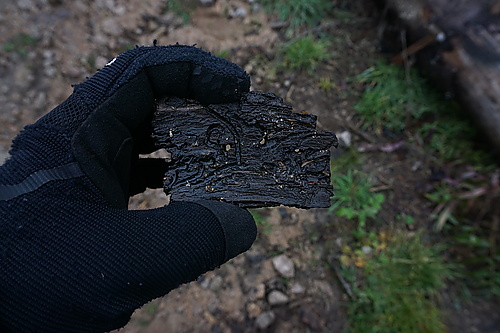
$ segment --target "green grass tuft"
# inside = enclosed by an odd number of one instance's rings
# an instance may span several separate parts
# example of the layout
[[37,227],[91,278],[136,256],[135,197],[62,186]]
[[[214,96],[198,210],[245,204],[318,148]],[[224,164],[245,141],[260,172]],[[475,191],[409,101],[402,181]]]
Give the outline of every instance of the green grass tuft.
[[262,213],[261,210],[257,209],[250,209],[249,211],[254,219],[255,222],[260,232],[264,234],[269,234],[272,230],[272,226],[270,223]]
[[[354,289],[354,300],[348,305],[350,328],[350,332],[382,332],[386,333],[395,332],[415,333],[428,332],[445,332],[445,326],[441,320],[441,313],[435,302],[439,292],[445,285],[446,278],[452,278],[452,271],[449,266],[444,263],[440,255],[440,248],[424,243],[419,234],[411,236],[398,233],[387,239],[387,246],[382,250],[377,252],[362,265],[361,269],[362,273],[357,282],[359,287]],[[357,279],[351,268],[350,280]],[[349,272],[345,266],[344,271]]]
[[7,41],[2,45],[2,49],[6,52],[16,52],[22,56],[26,56],[30,47],[34,46],[37,42],[36,38],[30,35],[21,33],[14,36]]
[[184,24],[188,24],[190,22],[191,18],[191,13],[194,9],[196,6],[194,2],[195,1],[190,0],[186,1],[176,0],[171,0],[167,2],[166,10],[167,12],[171,12],[176,16],[182,19],[182,20]]
[[443,98],[435,91],[428,88],[424,81],[414,69],[410,71],[409,77],[407,77],[404,71],[399,67],[382,63],[376,65],[367,69],[357,77],[358,81],[366,85],[366,89],[355,108],[364,120],[366,127],[370,127],[379,132],[384,128],[397,132],[402,132],[413,121],[419,119],[432,112],[440,112],[447,108],[454,108],[455,106],[450,103],[443,102]]
[[384,195],[380,193],[374,193],[370,191],[371,185],[368,180],[367,176],[359,172],[349,169],[346,174],[336,174],[333,181],[335,195],[332,197],[333,203],[328,212],[335,212],[336,216],[357,220],[358,224],[358,228],[362,229],[365,227],[367,219],[373,218],[378,214],[385,199]]
[[487,152],[476,148],[477,130],[473,123],[455,101],[447,100],[413,69],[406,73],[402,67],[381,63],[366,70],[356,78],[367,87],[355,108],[364,122],[364,127],[372,129],[379,134],[387,130],[399,135],[408,134],[422,144],[427,151],[440,160],[452,160],[469,163],[473,165],[481,165],[492,159]]
[[495,184],[499,166],[490,152],[478,145],[477,138],[477,130],[473,122],[455,102],[446,100],[413,69],[408,72],[397,66],[380,63],[368,69],[358,76],[358,81],[364,84],[366,88],[355,108],[364,122],[365,128],[373,129],[380,134],[390,131],[400,136],[405,136],[416,145],[420,145],[432,162],[443,168],[447,178],[433,183],[431,189],[423,195],[436,206],[431,217],[435,219],[434,230],[442,233],[446,240],[448,250],[455,262],[464,267],[462,280],[473,292],[500,298],[500,256],[496,247],[499,242],[497,212],[496,208],[500,192]]
[[320,61],[323,61],[331,58],[331,54],[328,49],[330,44],[327,40],[317,39],[311,36],[306,37],[294,40],[284,46],[283,53],[283,61],[282,66],[293,70],[304,70],[311,72],[316,68]]
[[260,2],[265,10],[269,13],[276,16],[278,20],[288,23],[287,35],[290,37],[298,30],[303,27],[310,27],[317,24],[326,16],[328,9],[332,6],[330,1],[326,0],[261,0]]

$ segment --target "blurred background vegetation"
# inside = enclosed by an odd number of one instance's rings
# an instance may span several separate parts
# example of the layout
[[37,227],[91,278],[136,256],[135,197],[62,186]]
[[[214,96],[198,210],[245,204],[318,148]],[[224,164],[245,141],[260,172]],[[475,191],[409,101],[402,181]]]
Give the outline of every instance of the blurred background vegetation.
[[[478,297],[500,298],[500,253],[498,249],[500,212],[499,207],[500,189],[498,185],[499,169],[494,156],[481,140],[475,124],[454,100],[445,98],[445,94],[423,77],[416,68],[407,68],[391,64],[381,56],[373,60],[372,65],[351,79],[359,84],[358,101],[354,107],[362,129],[376,136],[395,138],[409,142],[419,153],[424,154],[434,169],[449,168],[454,176],[440,176],[422,195],[435,208],[424,221],[418,221],[410,215],[394,214],[392,220],[386,220],[379,215],[391,198],[373,188],[369,180],[373,177],[360,167],[365,163],[363,154],[350,146],[332,161],[332,181],[335,191],[329,213],[338,216],[336,223],[348,222],[344,232],[349,240],[342,245],[339,252],[328,261],[350,295],[349,312],[350,332],[446,332],[441,312],[440,292],[447,288],[467,299]],[[317,29],[338,20],[348,20],[352,17],[345,2],[332,9],[331,2],[323,0],[308,1],[304,0],[282,1],[260,1],[269,14],[288,23],[285,34],[286,38],[278,54],[282,60],[277,65],[282,70],[301,70],[313,76],[318,63],[334,58],[336,51],[332,36]],[[328,79],[321,77],[318,83],[321,89],[327,91],[336,87]]]

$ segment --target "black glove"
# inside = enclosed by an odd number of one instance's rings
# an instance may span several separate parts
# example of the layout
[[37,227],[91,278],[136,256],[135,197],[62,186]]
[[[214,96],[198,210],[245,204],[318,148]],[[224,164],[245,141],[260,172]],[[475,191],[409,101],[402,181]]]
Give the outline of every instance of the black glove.
[[129,195],[149,187],[160,187],[165,163],[138,160],[138,154],[152,151],[150,120],[154,109],[154,99],[166,95],[192,98],[204,103],[235,102],[249,87],[249,78],[243,70],[230,62],[193,47],[176,45],[164,47],[143,47],[125,52],[84,83],[77,85],[69,98],[34,124],[26,127],[13,141],[11,156],[0,169],[0,332],[65,332],[108,331],[125,325],[134,310],[150,300],[164,295],[181,284],[194,280],[201,274],[218,266],[249,248],[256,237],[256,228],[250,213],[232,205],[213,201],[179,202],[157,209],[142,211],[127,211]]

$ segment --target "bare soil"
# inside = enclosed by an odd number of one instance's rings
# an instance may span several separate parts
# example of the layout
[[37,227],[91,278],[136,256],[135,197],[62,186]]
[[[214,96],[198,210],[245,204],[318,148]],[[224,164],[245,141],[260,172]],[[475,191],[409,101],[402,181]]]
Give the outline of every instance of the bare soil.
[[[220,0],[208,7],[201,6],[198,1],[192,1],[191,17],[189,25],[166,10],[166,0],[129,0],[126,5],[114,0],[79,1],[45,0],[21,0],[0,2],[0,46],[13,42],[14,50],[0,49],[0,158],[5,157],[14,136],[26,125],[33,122],[64,100],[72,91],[71,86],[91,75],[119,53],[136,45],[151,45],[154,39],[165,45],[173,43],[194,44],[215,53],[224,51],[227,57],[247,70],[252,78],[252,89],[276,93],[294,106],[294,111],[318,114],[321,128],[340,133],[346,131],[352,135],[352,146],[361,147],[370,144],[392,143],[390,138],[360,131],[353,108],[361,90],[353,78],[379,59],[377,35],[378,13],[371,1],[355,0],[346,5],[349,19],[338,18],[320,31],[334,37],[334,58],[321,64],[313,74],[287,71],[276,75],[270,63],[277,58],[276,51],[283,38],[283,31],[271,29],[272,21],[262,10],[256,10],[254,1]],[[345,307],[348,298],[326,260],[343,242],[342,234],[347,222],[327,213],[326,209],[304,210],[280,207],[258,211],[266,220],[259,224],[259,236],[251,250],[193,282],[149,303],[135,313],[131,322],[119,332],[342,332],[347,326]],[[364,153],[366,161],[362,169],[373,176],[374,187],[388,195],[382,216],[385,223],[391,223],[396,215],[404,213],[414,217],[418,226],[429,226],[432,208],[420,195],[431,177],[430,163],[425,156],[406,142],[401,149],[388,154],[377,150]],[[450,332],[498,332],[500,321],[493,303],[482,302],[460,310],[449,310]],[[130,209],[146,209],[165,204],[167,200],[160,190],[150,190],[130,200]],[[278,255],[284,255],[294,263],[293,276],[283,277],[273,265],[273,259]],[[327,78],[336,84],[331,91],[323,91],[319,84],[319,77]],[[240,17],[233,17],[236,9],[245,14]],[[27,41],[19,42],[20,35],[31,37]],[[345,148],[341,146],[334,154],[339,156]]]

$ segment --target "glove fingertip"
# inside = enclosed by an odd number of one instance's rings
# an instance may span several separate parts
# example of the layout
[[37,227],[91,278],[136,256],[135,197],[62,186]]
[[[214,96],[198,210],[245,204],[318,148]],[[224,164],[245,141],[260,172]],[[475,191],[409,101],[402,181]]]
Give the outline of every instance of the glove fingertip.
[[250,77],[241,67],[224,59],[212,56],[209,59],[214,63],[207,63],[204,65],[199,65],[193,72],[191,79],[191,93],[193,98],[199,101],[203,104],[222,103],[237,102],[242,94],[249,91],[250,87]]
[[201,200],[194,202],[210,210],[218,219],[223,229],[226,242],[226,249],[224,262],[246,251],[251,247],[257,236],[257,228],[254,220],[251,214],[246,210],[238,207],[232,204],[209,200]]

